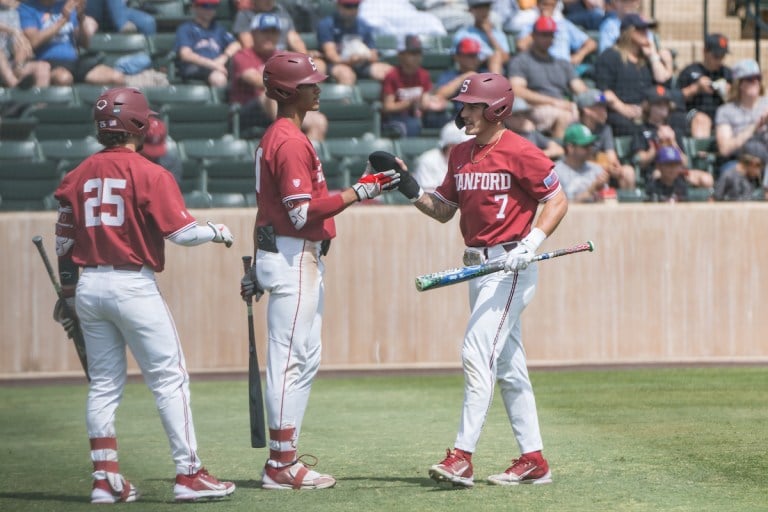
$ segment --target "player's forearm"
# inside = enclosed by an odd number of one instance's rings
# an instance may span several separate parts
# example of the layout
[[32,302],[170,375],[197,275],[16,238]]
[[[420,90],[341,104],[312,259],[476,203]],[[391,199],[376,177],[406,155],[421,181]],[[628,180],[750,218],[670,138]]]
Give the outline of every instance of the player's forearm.
[[454,215],[457,209],[457,208],[447,204],[439,200],[431,193],[425,193],[413,203],[420,211],[442,223],[448,222]]
[[553,233],[567,212],[568,206],[568,200],[562,188],[558,193],[544,203],[539,216],[534,227],[539,229],[549,236]]

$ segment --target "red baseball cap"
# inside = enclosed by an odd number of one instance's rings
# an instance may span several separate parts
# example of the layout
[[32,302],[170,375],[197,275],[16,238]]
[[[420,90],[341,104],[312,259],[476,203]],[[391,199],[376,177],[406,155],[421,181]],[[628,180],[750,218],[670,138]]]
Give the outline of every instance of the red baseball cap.
[[554,33],[557,29],[557,25],[553,18],[546,16],[540,16],[536,21],[534,25],[533,31],[541,33]]
[[199,6],[217,6],[220,2],[220,0],[194,0],[192,5]]
[[149,124],[147,133],[145,137],[143,146],[141,153],[147,157],[154,160],[165,154],[167,150],[166,145],[167,129],[163,121],[157,117],[153,116],[149,118]]
[[477,55],[481,52],[481,48],[480,44],[476,39],[469,37],[465,37],[459,41],[454,50],[455,54],[460,55]]

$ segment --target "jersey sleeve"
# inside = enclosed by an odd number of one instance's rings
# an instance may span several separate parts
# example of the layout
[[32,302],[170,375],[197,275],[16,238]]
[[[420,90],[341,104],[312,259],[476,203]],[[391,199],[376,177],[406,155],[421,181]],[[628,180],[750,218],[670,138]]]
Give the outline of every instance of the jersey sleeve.
[[533,145],[526,145],[527,149],[520,152],[517,158],[516,166],[515,177],[520,187],[533,198],[540,202],[544,202],[554,195],[561,187],[558,175],[554,169],[554,163],[546,155]]
[[151,173],[152,177],[144,203],[144,209],[154,220],[163,237],[167,237],[191,224],[195,224],[196,220],[189,212],[186,207],[183,198],[172,174],[159,167]]
[[308,200],[312,198],[313,184],[312,176],[310,172],[315,166],[313,156],[307,151],[306,143],[296,138],[287,138],[282,144],[280,150],[274,152],[275,173],[278,178],[278,185],[282,202],[287,203],[294,201]]

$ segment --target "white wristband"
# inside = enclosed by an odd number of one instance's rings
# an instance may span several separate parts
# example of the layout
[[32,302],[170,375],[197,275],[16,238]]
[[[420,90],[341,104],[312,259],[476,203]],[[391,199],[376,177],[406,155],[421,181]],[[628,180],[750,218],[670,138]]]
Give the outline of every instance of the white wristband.
[[547,237],[546,233],[542,230],[536,227],[534,227],[526,237],[521,242],[530,248],[534,253]]
[[417,197],[408,200],[412,203],[414,203],[418,201],[424,194],[424,191],[420,186],[419,191]]

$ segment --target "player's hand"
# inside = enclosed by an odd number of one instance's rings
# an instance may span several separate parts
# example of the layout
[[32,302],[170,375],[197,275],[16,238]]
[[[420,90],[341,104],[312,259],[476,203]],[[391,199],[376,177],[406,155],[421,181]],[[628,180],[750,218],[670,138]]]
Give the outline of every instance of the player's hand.
[[211,240],[215,243],[224,243],[226,247],[231,247],[232,243],[233,245],[234,238],[232,234],[227,226],[223,224],[215,224],[208,220],[207,224],[214,232],[214,238]]
[[401,177],[400,173],[393,169],[373,174],[367,174],[361,177],[352,187],[357,195],[359,201],[366,199],[372,199],[380,195],[382,191],[387,191],[396,188],[400,181]]
[[66,298],[59,298],[56,303],[53,312],[53,316],[54,320],[62,325],[70,338],[74,337],[74,331],[76,327],[76,322],[77,318],[75,306],[75,297],[68,297]]
[[539,246],[546,238],[546,234],[539,228],[533,228],[529,234],[513,249],[507,253],[504,268],[505,272],[511,272],[525,269],[532,261]]
[[264,290],[259,283],[256,274],[256,266],[252,265],[247,272],[246,272],[241,280],[241,296],[245,302],[249,302],[253,298],[257,303],[264,293]]

